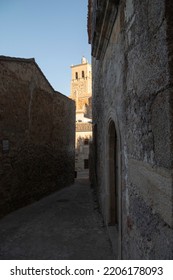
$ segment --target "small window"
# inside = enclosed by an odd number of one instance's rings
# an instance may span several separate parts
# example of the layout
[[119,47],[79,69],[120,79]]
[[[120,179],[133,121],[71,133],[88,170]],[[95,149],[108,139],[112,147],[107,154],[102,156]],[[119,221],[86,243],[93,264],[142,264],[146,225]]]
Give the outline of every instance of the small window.
[[4,153],[7,152],[9,152],[9,140],[2,140],[2,149]]
[[76,79],[78,79],[78,72],[76,72],[75,75]]
[[84,145],[89,145],[89,139],[87,138],[85,139],[84,140]]
[[85,78],[85,73],[86,72],[82,71],[82,78]]
[[88,159],[84,159],[84,169],[88,169],[89,167],[89,160]]

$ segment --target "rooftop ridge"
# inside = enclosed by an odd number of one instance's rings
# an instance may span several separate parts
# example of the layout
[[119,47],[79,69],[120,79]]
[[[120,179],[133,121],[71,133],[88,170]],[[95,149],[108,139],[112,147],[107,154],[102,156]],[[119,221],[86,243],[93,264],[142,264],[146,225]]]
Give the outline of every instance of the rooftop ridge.
[[11,61],[9,60],[14,61],[18,61],[23,62],[21,61],[26,62],[34,62],[35,64],[35,59],[33,58],[27,58],[13,57],[2,55],[0,55],[0,60],[6,60]]

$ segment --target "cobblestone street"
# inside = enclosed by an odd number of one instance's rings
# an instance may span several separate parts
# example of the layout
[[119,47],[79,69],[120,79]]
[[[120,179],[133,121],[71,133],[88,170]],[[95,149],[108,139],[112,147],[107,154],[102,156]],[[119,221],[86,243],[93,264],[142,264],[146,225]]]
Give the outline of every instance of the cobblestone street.
[[76,180],[75,184],[59,191],[33,204],[20,209],[8,215],[0,220],[0,259],[37,260],[41,260],[45,259],[50,260],[75,260],[79,259],[83,260],[106,259],[104,260],[114,259],[107,233],[96,203],[94,200],[93,192],[87,179],[83,178],[79,180]]

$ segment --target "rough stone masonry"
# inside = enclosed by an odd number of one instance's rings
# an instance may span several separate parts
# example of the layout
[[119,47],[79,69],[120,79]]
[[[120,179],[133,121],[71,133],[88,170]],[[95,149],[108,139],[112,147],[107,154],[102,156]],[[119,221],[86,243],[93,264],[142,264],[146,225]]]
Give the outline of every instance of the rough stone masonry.
[[105,0],[89,0],[88,34],[92,49],[93,95],[93,121],[94,133],[93,137],[94,149],[92,158],[93,162],[93,168],[92,179],[97,188],[101,207],[105,222],[109,231],[114,228],[114,234],[112,239],[116,239],[119,247],[119,258],[126,259],[173,259],[173,184],[172,179],[173,157],[173,128],[173,100],[172,96],[173,66],[173,2],[169,0],[145,0],[141,1],[135,0],[121,0],[117,1]]
[[62,187],[72,183],[74,179],[74,154],[75,132],[75,106],[73,101],[53,89],[36,63],[34,59],[23,59],[0,56],[0,61],[0,217],[13,210],[36,200],[45,195]]

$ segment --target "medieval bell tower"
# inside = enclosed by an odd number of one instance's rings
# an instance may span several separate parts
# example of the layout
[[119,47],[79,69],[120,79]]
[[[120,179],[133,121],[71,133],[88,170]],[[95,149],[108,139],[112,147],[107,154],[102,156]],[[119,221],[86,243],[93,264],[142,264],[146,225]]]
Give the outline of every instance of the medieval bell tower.
[[92,86],[92,81],[91,66],[88,62],[85,57],[82,57],[81,64],[71,66],[72,71],[71,88],[70,98],[74,100],[76,103],[76,121],[80,120],[83,121],[83,118],[86,117],[91,118],[91,106]]
[[92,79],[91,66],[88,62],[85,57],[82,57],[81,64],[71,66],[72,72],[71,87],[70,98],[74,100],[76,104],[76,122],[75,145],[75,169],[79,177],[82,172],[88,173],[89,165],[89,144],[92,139],[92,83]]

